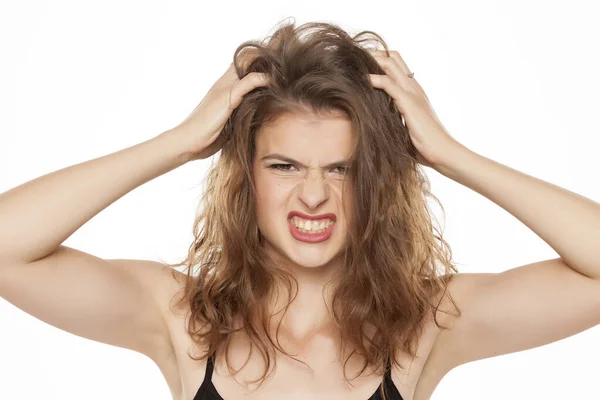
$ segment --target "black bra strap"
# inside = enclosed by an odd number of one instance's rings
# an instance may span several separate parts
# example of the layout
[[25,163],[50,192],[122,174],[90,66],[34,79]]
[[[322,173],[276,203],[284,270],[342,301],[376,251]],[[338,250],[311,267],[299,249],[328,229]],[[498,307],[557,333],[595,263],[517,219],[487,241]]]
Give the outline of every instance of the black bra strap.
[[207,383],[211,381],[213,372],[213,364],[212,355],[207,358],[206,370],[204,380],[204,382],[208,382]]

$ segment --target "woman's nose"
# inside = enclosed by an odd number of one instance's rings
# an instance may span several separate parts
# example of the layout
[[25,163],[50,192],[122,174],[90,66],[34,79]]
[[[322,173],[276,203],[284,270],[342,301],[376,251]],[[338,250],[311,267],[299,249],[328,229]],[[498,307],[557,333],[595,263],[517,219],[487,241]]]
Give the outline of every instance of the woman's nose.
[[327,184],[322,177],[309,177],[302,183],[302,187],[300,191],[300,197],[301,201],[305,203],[309,208],[316,208],[328,198],[328,192]]

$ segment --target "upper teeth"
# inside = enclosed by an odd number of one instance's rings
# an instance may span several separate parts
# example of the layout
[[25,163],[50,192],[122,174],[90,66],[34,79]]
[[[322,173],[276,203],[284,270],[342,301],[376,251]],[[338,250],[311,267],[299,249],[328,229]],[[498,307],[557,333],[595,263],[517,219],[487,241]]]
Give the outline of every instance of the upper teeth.
[[330,226],[334,222],[329,218],[318,220],[305,220],[296,216],[291,219],[293,224],[297,227],[301,229],[315,231],[325,229]]

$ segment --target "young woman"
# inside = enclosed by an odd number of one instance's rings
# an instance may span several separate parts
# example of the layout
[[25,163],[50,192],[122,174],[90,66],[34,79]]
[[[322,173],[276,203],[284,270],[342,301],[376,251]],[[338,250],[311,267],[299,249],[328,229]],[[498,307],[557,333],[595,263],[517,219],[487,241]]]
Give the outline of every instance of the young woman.
[[[48,323],[79,336],[134,350],[150,357],[161,369],[175,399],[388,399],[427,400],[443,376],[457,366],[475,360],[532,348],[576,334],[599,323],[600,257],[597,242],[600,206],[595,202],[492,161],[466,148],[448,133],[432,109],[427,96],[399,54],[373,32],[365,31],[351,38],[335,25],[315,23],[300,26],[284,25],[266,41],[243,43],[236,51],[233,63],[184,122],[152,139],[126,149],[42,176],[0,195],[0,295],[19,308]],[[219,159],[207,178],[201,212],[195,222],[195,237],[185,261],[171,265],[145,260],[104,260],[63,245],[64,240],[106,207],[137,187],[188,162],[213,156],[220,149]],[[427,166],[485,196],[518,218],[552,247],[561,256],[495,274],[460,274],[451,262],[450,249],[432,223],[425,197],[432,195],[421,166]],[[370,39],[383,45],[384,51],[365,46]]]

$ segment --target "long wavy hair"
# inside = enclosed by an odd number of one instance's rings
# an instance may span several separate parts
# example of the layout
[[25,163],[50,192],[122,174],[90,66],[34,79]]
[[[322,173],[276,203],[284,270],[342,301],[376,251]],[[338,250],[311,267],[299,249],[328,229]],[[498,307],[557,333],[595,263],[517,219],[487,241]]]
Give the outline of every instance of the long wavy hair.
[[343,112],[351,121],[355,142],[346,178],[352,185],[352,211],[350,215],[342,270],[336,275],[331,312],[344,349],[349,344],[353,350],[344,363],[344,378],[348,382],[345,365],[354,352],[365,359],[359,375],[370,365],[386,367],[390,361],[402,366],[395,358],[399,349],[414,357],[427,314],[436,316],[443,295],[435,305],[433,299],[446,288],[456,269],[451,260],[451,249],[436,226],[426,201],[428,196],[444,207],[430,191],[430,184],[417,159],[417,153],[401,115],[388,94],[373,87],[367,74],[386,74],[366,49],[380,46],[390,52],[384,40],[373,31],[363,31],[351,37],[337,25],[318,21],[296,27],[294,22],[283,24],[270,36],[261,41],[246,41],[236,49],[233,60],[239,79],[252,72],[268,73],[269,83],[248,93],[233,112],[221,132],[222,148],[216,164],[208,170],[198,213],[193,226],[194,238],[185,261],[169,266],[186,268],[185,283],[177,307],[185,305],[189,318],[186,329],[195,344],[206,349],[198,358],[188,353],[193,360],[201,360],[229,347],[232,333],[243,331],[258,348],[266,363],[266,369],[258,381],[262,384],[275,360],[275,349],[300,362],[280,346],[278,338],[279,325],[274,340],[270,332],[269,297],[279,281],[288,289],[288,307],[294,299],[298,286],[294,274],[282,268],[265,252],[264,239],[257,226],[256,197],[252,168],[257,128],[287,112]]

